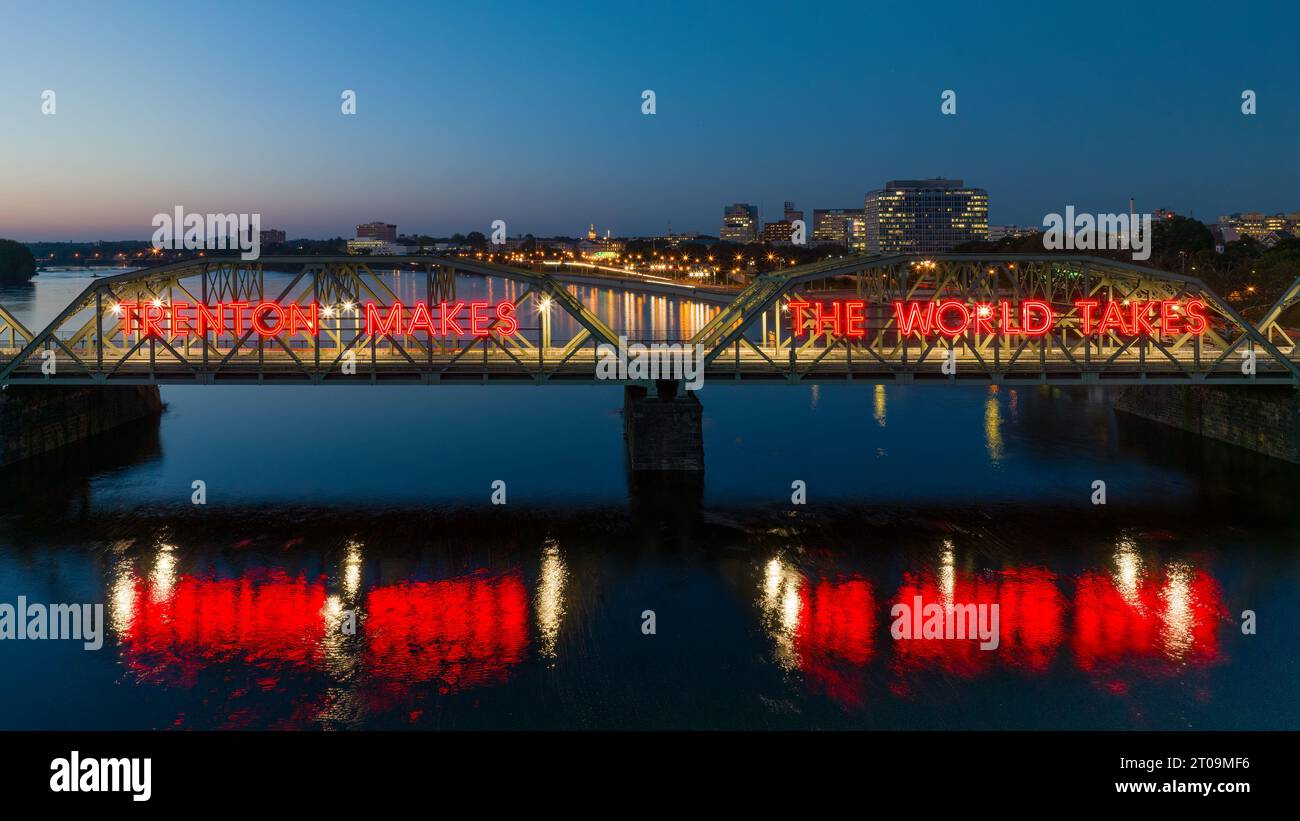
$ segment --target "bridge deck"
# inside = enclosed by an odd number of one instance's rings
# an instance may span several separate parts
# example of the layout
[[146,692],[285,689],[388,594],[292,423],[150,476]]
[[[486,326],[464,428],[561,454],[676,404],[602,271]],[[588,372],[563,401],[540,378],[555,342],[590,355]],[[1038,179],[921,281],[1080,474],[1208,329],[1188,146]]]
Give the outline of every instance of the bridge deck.
[[[610,384],[596,376],[597,353],[591,344],[567,353],[557,347],[543,351],[509,350],[480,343],[467,347],[400,351],[387,344],[353,350],[356,373],[344,373],[339,363],[348,348],[321,344],[318,365],[314,351],[248,346],[231,353],[231,348],[209,350],[207,365],[192,347],[182,363],[160,345],[115,360],[112,368],[95,369],[93,350],[72,348],[79,358],[63,357],[54,375],[46,376],[37,360],[11,371],[6,384],[84,385],[107,384],[428,384],[449,383],[498,384]],[[950,375],[941,368],[945,350],[911,345],[885,358],[860,345],[796,350],[792,361],[789,347],[736,345],[708,363],[703,373],[707,384],[773,384],[841,382],[924,384],[978,383],[1033,384],[1046,382],[1064,384],[1297,384],[1292,371],[1261,361],[1254,375],[1243,374],[1236,359],[1226,358],[1211,368],[1222,352],[1206,348],[1200,352],[1096,351],[1076,353],[1002,350],[975,353],[959,346],[954,351],[955,372]],[[0,349],[0,366],[18,353],[12,349]]]

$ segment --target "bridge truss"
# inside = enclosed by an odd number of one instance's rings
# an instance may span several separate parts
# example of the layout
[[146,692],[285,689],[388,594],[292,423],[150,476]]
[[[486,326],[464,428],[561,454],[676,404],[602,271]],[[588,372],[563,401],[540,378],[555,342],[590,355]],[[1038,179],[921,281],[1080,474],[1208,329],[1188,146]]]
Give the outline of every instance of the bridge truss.
[[[834,260],[757,277],[731,304],[693,337],[692,342],[705,347],[709,376],[756,381],[821,381],[864,380],[876,382],[1139,383],[1158,381],[1181,383],[1300,383],[1294,343],[1277,321],[1286,305],[1300,300],[1299,279],[1257,329],[1198,279],[1102,258],[1016,255],[939,255],[930,257],[902,256]],[[895,316],[894,302],[949,300],[969,305],[1037,299],[1050,305],[1056,320],[1051,332],[1038,337],[971,331],[955,338],[901,332]],[[1085,334],[1077,300],[1128,301],[1204,300],[1210,326],[1204,334],[1152,335]],[[835,299],[856,299],[865,302],[867,334],[858,339],[835,335],[805,314],[800,334],[791,334],[789,305],[794,301],[811,303]],[[956,367],[941,368],[946,358]]]
[[[31,332],[0,307],[0,384],[283,384],[594,383],[599,344],[617,345],[619,332],[566,286],[561,275],[468,260],[433,257],[286,257],[245,262],[232,258],[191,260],[102,278],[91,284],[40,332]],[[1132,384],[1145,382],[1300,385],[1300,368],[1291,334],[1277,322],[1286,308],[1300,300],[1300,279],[1256,328],[1197,279],[1107,259],[1048,255],[940,255],[931,257],[875,256],[831,260],[759,276],[707,322],[671,341],[701,346],[707,382],[724,384],[864,381],[882,383]],[[499,322],[482,338],[366,331],[359,306],[454,302],[458,276],[508,283],[519,321],[511,333]],[[316,330],[271,336],[213,328],[201,335],[147,334],[126,327],[120,305],[267,301],[323,308]],[[967,304],[1032,299],[1047,302],[1057,318],[1051,333],[1035,338],[972,331],[955,338],[900,333],[892,312],[895,300],[957,300]],[[1211,323],[1204,334],[1121,336],[1083,333],[1075,301],[1080,300],[1203,300]],[[860,299],[866,306],[867,334],[860,338],[837,337],[807,321],[798,334],[791,333],[790,301],[818,301]],[[625,280],[610,287],[636,289]]]
[[[187,261],[106,277],[88,286],[40,334],[31,334],[5,312],[0,312],[0,330],[23,344],[0,369],[0,384],[283,383],[484,381],[529,382],[564,373],[577,352],[587,344],[616,343],[616,334],[556,278],[524,269],[431,257],[267,257],[251,262],[229,259]],[[484,337],[366,332],[362,306],[369,302],[389,311],[398,304],[455,302],[457,274],[497,278],[514,284],[514,301],[522,317],[514,333],[502,332],[500,322]],[[237,332],[228,327],[201,334],[143,334],[137,322],[132,329],[120,305],[253,304],[266,301],[309,308],[314,302],[321,311],[316,329],[262,337],[250,325]],[[578,331],[557,347],[550,335],[553,311],[568,316]],[[398,296],[399,278],[409,287]],[[54,359],[54,374],[47,373],[49,359]],[[590,355],[582,374],[590,376]]]

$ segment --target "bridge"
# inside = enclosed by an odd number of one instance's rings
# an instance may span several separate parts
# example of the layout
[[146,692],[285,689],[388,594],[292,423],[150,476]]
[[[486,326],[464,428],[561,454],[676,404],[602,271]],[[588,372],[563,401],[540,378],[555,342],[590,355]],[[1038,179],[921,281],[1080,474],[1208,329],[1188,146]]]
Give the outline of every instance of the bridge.
[[[696,327],[646,335],[622,326],[594,300],[582,301],[564,279],[717,302],[721,292],[669,282],[603,277],[591,269],[540,271],[459,258],[271,256],[248,262],[232,258],[196,259],[100,278],[79,294],[43,330],[32,332],[0,306],[0,386],[228,384],[596,384],[599,346],[644,343],[699,345],[706,385],[854,382],[893,384],[1300,384],[1300,352],[1279,318],[1300,296],[1300,279],[1255,326],[1198,279],[1103,258],[1050,255],[940,255],[839,258],[762,274],[723,305],[705,308]],[[1151,329],[1098,326],[1087,304],[1196,305],[1205,317],[1199,333],[1178,324]],[[457,280],[471,277],[510,297],[513,315],[468,316],[438,328],[437,314],[457,313]],[[995,305],[1032,302],[1049,309],[1050,328],[1038,334],[983,322]],[[937,304],[975,321],[940,334],[902,321],[901,304]],[[829,301],[855,305],[861,316],[857,332],[842,333],[817,307]],[[236,316],[195,323],[194,310],[215,305],[235,306]],[[405,310],[435,321],[404,325]],[[246,312],[267,305],[261,326]]]

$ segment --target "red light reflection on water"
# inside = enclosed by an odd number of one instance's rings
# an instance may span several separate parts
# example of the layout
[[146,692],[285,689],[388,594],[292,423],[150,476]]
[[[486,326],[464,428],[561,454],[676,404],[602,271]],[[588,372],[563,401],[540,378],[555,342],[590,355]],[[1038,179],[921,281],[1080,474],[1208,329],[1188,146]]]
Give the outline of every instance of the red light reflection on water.
[[[1179,562],[1169,562],[1149,571],[1135,552],[1121,546],[1109,571],[1086,571],[1076,579],[1072,601],[1066,597],[1056,573],[1034,566],[973,573],[957,569],[948,550],[934,570],[904,575],[903,583],[886,604],[877,602],[871,581],[858,578],[812,581],[778,558],[768,563],[759,601],[765,626],[775,642],[778,664],[802,674],[809,691],[824,694],[847,709],[860,709],[869,700],[868,671],[881,658],[889,675],[888,690],[896,696],[910,697],[924,677],[974,678],[1002,668],[1026,675],[1044,675],[1063,659],[1113,693],[1128,690],[1122,674],[1174,676],[1189,665],[1205,666],[1221,658],[1217,632],[1227,615],[1219,586],[1208,573]],[[891,639],[892,605],[913,606],[918,595],[923,604],[999,605],[999,641],[996,650],[982,650],[978,639]]]
[[998,605],[998,647],[994,650],[982,650],[979,639],[952,640],[917,638],[894,641],[891,671],[897,676],[890,688],[898,695],[910,691],[905,678],[926,670],[938,670],[949,675],[969,677],[984,673],[997,665],[1029,672],[1041,672],[1049,667],[1062,641],[1065,601],[1057,588],[1055,574],[1042,568],[1028,567],[974,575],[946,568],[938,574],[908,574],[892,604],[902,603],[912,607],[918,595],[924,604]]
[[[329,592],[326,577],[292,576],[280,568],[249,570],[232,579],[175,573],[170,549],[160,552],[154,572],[144,577],[126,568],[113,583],[111,612],[123,662],[142,682],[186,688],[211,687],[211,697],[203,701],[218,727],[309,726],[318,719],[354,710],[349,692],[363,695],[366,710],[379,711],[406,706],[413,691],[430,684],[443,694],[507,681],[514,667],[526,658],[529,639],[529,595],[519,574],[480,574],[439,581],[404,582],[375,588],[365,594],[355,637],[342,635],[338,625],[345,606]],[[179,716],[173,726],[187,726],[194,717]],[[218,678],[200,679],[200,674],[216,668]]]
[[1076,664],[1082,671],[1105,676],[1131,663],[1140,663],[1147,674],[1174,675],[1185,664],[1204,665],[1219,659],[1218,627],[1227,613],[1218,583],[1203,571],[1180,565],[1167,566],[1159,578],[1145,577],[1126,582],[1122,577],[1092,572],[1081,574],[1076,587],[1074,627],[1071,645]]
[[813,687],[825,691],[833,700],[852,706],[861,706],[865,668],[875,654],[876,606],[871,582],[857,579],[839,582],[818,581],[809,592],[806,585],[800,590],[798,624],[793,634],[793,650],[797,665]]
[[513,667],[523,661],[527,652],[529,607],[527,590],[517,574],[501,576],[473,576],[440,581],[408,582],[373,589],[366,597],[365,647],[362,662],[367,675],[373,682],[391,684],[438,681],[447,693],[507,680]]
[[235,662],[273,670],[318,668],[322,662],[325,625],[322,615],[327,593],[323,580],[309,581],[304,574],[292,577],[277,568],[234,578],[220,579],[181,575],[162,584],[135,576],[126,582],[130,592],[117,591],[119,598],[129,597],[129,609],[124,615],[120,636],[124,663],[144,679],[159,679],[182,686],[192,686],[199,671],[214,664]]

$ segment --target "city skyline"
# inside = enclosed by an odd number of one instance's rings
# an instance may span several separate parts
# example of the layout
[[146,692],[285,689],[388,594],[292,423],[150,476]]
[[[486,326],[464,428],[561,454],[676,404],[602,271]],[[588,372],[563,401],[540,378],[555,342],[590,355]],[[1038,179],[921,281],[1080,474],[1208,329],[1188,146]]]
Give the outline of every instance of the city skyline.
[[[1068,204],[1096,211],[1166,207],[1209,221],[1224,213],[1295,211],[1300,172],[1287,160],[1300,125],[1300,91],[1286,81],[1300,64],[1284,27],[1263,27],[1196,5],[1172,19],[1155,9],[1124,9],[1126,25],[1099,38],[1061,9],[1009,20],[957,4],[891,11],[822,7],[792,17],[776,4],[758,4],[745,16],[725,5],[657,16],[573,6],[538,11],[516,3],[490,13],[395,3],[370,13],[339,4],[232,7],[260,19],[248,35],[249,61],[226,51],[218,38],[156,36],[164,7],[143,4],[122,10],[79,6],[54,37],[20,37],[0,58],[0,104],[8,149],[0,160],[0,232],[24,241],[146,238],[152,215],[180,206],[196,212],[255,212],[293,237],[345,236],[370,214],[434,237],[485,228],[503,218],[510,234],[577,235],[594,219],[623,236],[717,231],[719,203],[753,202],[766,222],[791,198],[809,209],[859,208],[864,193],[893,178],[963,177],[990,191],[992,224],[1033,225]],[[8,11],[12,30],[41,32],[37,11]],[[1018,48],[989,51],[979,33],[994,32]],[[1258,114],[1240,113],[1243,88],[1258,94]],[[356,91],[357,115],[340,113],[342,91]],[[105,43],[104,29],[139,32],[139,38]],[[956,90],[956,115],[941,114],[942,92]],[[57,93],[57,114],[40,113],[45,89]],[[655,91],[656,113],[642,114],[642,91]],[[863,40],[873,49],[874,72],[861,68]],[[1199,56],[1217,51],[1234,55],[1229,66]],[[962,36],[934,39],[935,23]],[[772,60],[751,49],[755,41],[769,44]]]
[[[780,219],[763,218],[761,208],[747,203],[736,202],[725,205],[721,231],[687,229],[641,233],[618,233],[606,227],[597,232],[594,220],[585,231],[545,233],[526,230],[511,230],[506,236],[513,239],[534,237],[540,240],[594,238],[595,234],[607,239],[688,239],[694,237],[747,244],[752,243],[773,244],[765,232],[770,225],[789,224],[791,211],[782,211]],[[399,231],[399,226],[381,219],[365,223],[354,223],[353,230],[315,236],[291,234],[274,225],[262,228],[263,244],[298,240],[319,241],[341,238],[392,242],[399,239],[411,240],[420,237],[447,239],[477,232],[487,236],[492,228],[466,228],[438,233],[415,229]],[[1238,229],[1244,222],[1249,228],[1241,232],[1258,238],[1272,231],[1294,230],[1300,211],[1286,208],[1273,212],[1246,208],[1210,217],[1159,207],[1150,211],[1159,218],[1182,216],[1193,218],[1210,228],[1227,226]],[[859,246],[850,235],[844,243],[823,234],[822,219],[853,215],[860,221],[865,213],[863,208],[810,208],[815,218],[806,222],[808,244],[847,244],[851,249]],[[742,206],[754,209],[751,239],[741,240],[724,236],[731,209]],[[1046,230],[1045,223],[998,223],[989,219],[986,227],[987,239],[993,241],[1009,234],[1023,234]],[[148,237],[113,237],[18,239],[29,244],[58,244],[84,245],[99,242],[148,242]],[[384,225],[388,230],[382,238],[371,234],[368,229]],[[775,244],[791,244],[790,239],[777,239]],[[867,199],[881,191],[868,192]],[[1135,213],[1149,213],[1135,207]],[[789,206],[793,201],[785,200],[784,205]],[[865,248],[866,238],[859,240]],[[928,249],[934,253],[942,249]]]

